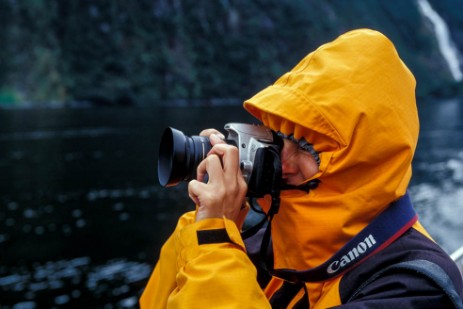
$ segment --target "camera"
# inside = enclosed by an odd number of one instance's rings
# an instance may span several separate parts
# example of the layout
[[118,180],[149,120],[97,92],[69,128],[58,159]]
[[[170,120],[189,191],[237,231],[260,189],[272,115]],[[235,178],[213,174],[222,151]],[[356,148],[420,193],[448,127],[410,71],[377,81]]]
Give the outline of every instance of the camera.
[[[261,197],[267,194],[271,194],[280,189],[281,175],[281,166],[280,153],[283,146],[283,141],[275,132],[262,125],[258,125],[239,123],[228,123],[224,127],[228,134],[226,143],[239,148],[239,163],[244,178],[248,185],[247,197]],[[176,185],[180,182],[195,179],[197,167],[201,161],[205,158],[212,147],[208,137],[202,136],[188,136],[176,129],[168,126],[163,133],[160,144],[158,162],[158,178],[161,185],[167,187]]]

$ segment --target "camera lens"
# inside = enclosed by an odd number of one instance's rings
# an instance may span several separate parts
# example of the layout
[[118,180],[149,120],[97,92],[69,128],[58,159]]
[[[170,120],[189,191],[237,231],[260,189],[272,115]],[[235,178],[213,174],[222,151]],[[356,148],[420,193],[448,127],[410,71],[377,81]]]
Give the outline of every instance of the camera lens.
[[196,178],[196,170],[198,165],[206,156],[212,147],[207,136],[187,136],[180,131],[170,127],[165,129],[165,130],[161,139],[158,161],[158,177],[159,181],[162,186],[173,186],[184,180],[190,180]]

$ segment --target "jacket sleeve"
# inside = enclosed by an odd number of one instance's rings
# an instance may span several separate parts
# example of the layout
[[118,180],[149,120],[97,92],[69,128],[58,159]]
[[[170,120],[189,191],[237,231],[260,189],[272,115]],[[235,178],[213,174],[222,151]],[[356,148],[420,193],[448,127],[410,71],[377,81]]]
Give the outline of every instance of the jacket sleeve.
[[332,308],[347,309],[394,308],[418,308],[422,309],[445,308],[462,308],[461,298],[456,301],[460,301],[460,306],[455,306],[447,294],[434,282],[427,277],[413,271],[409,271],[401,269],[385,272],[385,274],[363,287],[360,293],[346,303]]
[[256,279],[256,270],[246,254],[243,242],[235,223],[226,219],[210,219],[194,222],[194,213],[190,212],[181,217],[175,231],[163,246],[159,259],[140,300],[141,309],[155,308],[270,308],[268,301],[259,286]]

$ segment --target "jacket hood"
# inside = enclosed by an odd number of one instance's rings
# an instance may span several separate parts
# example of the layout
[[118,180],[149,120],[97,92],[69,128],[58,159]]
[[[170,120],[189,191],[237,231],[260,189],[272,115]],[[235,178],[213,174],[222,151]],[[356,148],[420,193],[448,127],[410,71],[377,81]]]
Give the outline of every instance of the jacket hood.
[[419,124],[415,98],[415,80],[411,72],[401,60],[392,43],[381,33],[366,28],[349,32],[326,44],[309,54],[289,72],[280,77],[274,84],[261,91],[244,103],[245,109],[273,130],[299,138],[304,137],[320,155],[320,170],[314,177],[321,181],[319,187],[308,194],[291,191],[282,192],[280,209],[272,223],[272,237],[274,241],[275,268],[307,269],[317,266],[326,260],[362,229],[392,202],[405,194],[412,173],[411,164],[418,138]]

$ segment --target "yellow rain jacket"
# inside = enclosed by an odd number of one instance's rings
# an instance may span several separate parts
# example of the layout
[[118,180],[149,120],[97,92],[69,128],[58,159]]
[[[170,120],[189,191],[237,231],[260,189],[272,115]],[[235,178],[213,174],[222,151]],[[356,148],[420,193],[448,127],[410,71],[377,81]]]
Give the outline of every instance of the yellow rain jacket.
[[[392,43],[381,33],[366,28],[346,33],[309,54],[288,73],[244,103],[245,109],[273,130],[307,140],[320,155],[320,171],[313,177],[320,180],[319,187],[307,194],[291,190],[282,192],[280,208],[272,223],[274,267],[304,270],[318,266],[328,259],[394,201],[405,194],[412,174],[411,164],[418,138],[419,124],[415,99],[415,78],[399,57]],[[163,247],[157,265],[141,298],[141,308],[270,308],[269,300],[284,286],[281,279],[273,278],[263,291],[256,281],[256,269],[250,261],[236,225],[226,219],[210,219],[194,223],[194,213],[188,213],[181,218],[175,231]],[[339,288],[341,276],[331,280],[315,283],[306,283],[305,287],[295,292],[285,306],[291,309],[305,297],[312,309],[333,307],[342,304]],[[229,241],[218,243],[198,244],[197,231],[225,229]],[[419,223],[415,223],[414,230],[429,237]],[[263,199],[261,207],[269,209]]]

